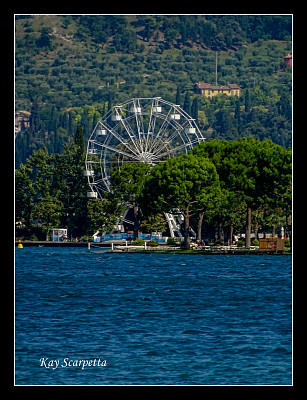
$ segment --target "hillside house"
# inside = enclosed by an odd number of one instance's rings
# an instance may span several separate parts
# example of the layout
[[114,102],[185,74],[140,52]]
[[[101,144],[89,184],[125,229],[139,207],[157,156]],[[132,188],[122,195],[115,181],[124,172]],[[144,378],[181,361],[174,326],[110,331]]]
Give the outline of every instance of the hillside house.
[[21,131],[25,131],[29,126],[29,120],[31,113],[27,111],[21,110],[16,112],[15,113],[15,134],[19,133]]
[[287,65],[292,67],[292,55],[288,54],[287,56],[283,57],[283,58],[287,64]]
[[196,89],[197,93],[204,95],[208,98],[210,98],[217,95],[221,93],[225,94],[229,96],[240,96],[240,94],[241,88],[236,84],[229,84],[222,86],[212,86],[208,83],[198,82],[200,83],[196,83]]

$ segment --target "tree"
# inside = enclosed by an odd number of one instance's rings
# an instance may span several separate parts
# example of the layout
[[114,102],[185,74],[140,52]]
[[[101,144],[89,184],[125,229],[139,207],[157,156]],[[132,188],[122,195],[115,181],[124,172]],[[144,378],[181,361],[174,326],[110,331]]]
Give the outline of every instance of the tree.
[[259,175],[258,183],[259,185],[258,191],[262,193],[262,196],[259,202],[260,206],[267,205],[274,213],[278,209],[284,216],[286,220],[286,227],[291,238],[291,225],[292,201],[292,152],[291,148],[285,149],[275,144],[270,140],[265,140],[256,150],[256,156],[258,161]]
[[52,195],[52,179],[54,168],[53,162],[54,158],[51,154],[50,156],[47,149],[48,148],[44,147],[43,148],[33,152],[29,158],[27,163],[31,169],[31,179],[33,183],[33,187],[35,191],[35,202],[38,202],[42,199],[46,199]]
[[153,232],[161,232],[161,233],[165,232],[166,228],[166,224],[165,219],[161,213],[158,213],[154,215],[149,215],[142,221],[141,226],[143,228],[148,232],[151,234],[151,239],[152,237]]
[[278,110],[279,108],[279,113],[289,120],[291,121],[292,115],[292,108],[290,102],[290,96],[288,96],[284,93],[281,94],[280,100],[277,104]]
[[168,29],[164,32],[164,36],[165,40],[167,43],[171,43],[175,41],[179,36],[179,32],[175,29]]
[[240,105],[240,101],[239,98],[236,102],[234,114],[234,119],[235,119],[238,132],[239,133],[241,133],[241,112]]
[[185,112],[186,111],[189,115],[191,112],[191,105],[190,96],[188,92],[185,93],[183,108]]
[[69,225],[71,232],[69,233],[73,236],[81,236],[86,233],[87,213],[87,192],[88,184],[87,179],[84,175],[85,165],[85,150],[83,134],[83,128],[79,125],[73,142],[70,146],[65,144],[64,152],[58,157],[55,166],[55,173],[54,190],[59,190],[59,196],[64,205],[62,223]]
[[42,230],[46,235],[46,241],[50,240],[49,239],[49,232],[52,227],[59,227],[61,214],[63,205],[58,199],[47,196],[49,197],[42,199],[35,205],[34,209],[34,213],[39,219],[42,226]]
[[176,100],[175,101],[176,105],[181,105],[181,97],[180,88],[181,87],[177,86],[176,96]]
[[255,152],[256,148],[260,143],[251,138],[248,140],[244,138],[237,141],[228,142],[226,149],[227,159],[222,161],[224,165],[223,178],[227,189],[236,193],[240,202],[245,202],[246,206],[246,223],[245,236],[246,246],[250,247],[251,219],[251,210],[257,207],[258,198],[261,194],[257,192],[257,179],[259,174]]
[[250,110],[250,96],[248,88],[245,93],[245,113],[248,113]]
[[196,123],[198,124],[198,99],[196,96],[193,100],[191,108],[191,117],[194,118]]
[[216,121],[214,124],[214,128],[216,131],[216,136],[220,139],[232,140],[238,136],[236,128],[234,126],[233,122],[233,118],[229,111],[225,109],[220,109],[216,114]]
[[257,209],[262,204],[267,203],[271,205],[271,210],[276,209],[276,205],[290,209],[291,195],[291,150],[286,150],[268,140],[261,142],[252,138],[243,138],[239,140],[230,142],[211,140],[208,142],[204,142],[194,148],[193,153],[198,156],[208,157],[214,164],[218,173],[222,189],[226,189],[236,195],[237,203],[245,204],[246,210],[245,236],[246,246],[250,246],[251,220],[252,211]]
[[34,135],[35,136],[37,134],[41,127],[40,112],[41,111],[39,105],[37,98],[35,98],[32,104],[30,117],[29,120],[30,129],[33,136]]
[[196,157],[190,154],[170,159],[163,163],[156,165],[152,170],[146,181],[144,186],[142,203],[147,210],[159,212],[173,212],[176,208],[184,215],[184,247],[189,249],[190,241],[189,233],[190,227],[190,217],[205,210],[208,201],[219,186],[219,182],[215,167],[209,160]]
[[29,232],[32,223],[35,191],[31,177],[32,169],[28,163],[26,164],[20,164],[19,170],[15,170],[15,216],[16,222],[21,221]]
[[114,168],[111,174],[111,195],[114,199],[113,203],[114,207],[118,208],[119,203],[120,205],[133,208],[134,222],[134,239],[138,238],[138,232],[141,220],[140,197],[142,192],[146,177],[149,172],[150,168],[149,164],[145,163],[128,163],[123,165],[119,168]]
[[103,200],[99,199],[90,199],[87,204],[87,233],[92,234],[97,231],[100,230],[105,233],[109,233],[113,230],[122,209],[118,211],[114,209],[114,202],[108,198],[110,196],[106,195],[106,196]]
[[68,227],[70,231],[70,235],[82,235],[86,233],[87,225],[87,180],[84,174],[85,149],[82,128],[79,126],[76,133],[74,143],[70,146],[66,144],[63,154],[58,154],[50,155],[46,147],[34,152],[28,159],[25,165],[21,164],[19,170],[16,171],[16,182],[18,182],[18,187],[16,191],[16,200],[18,203],[16,210],[16,217],[24,223],[29,230],[33,220],[38,219],[47,238],[52,225]]
[[28,176],[31,180],[31,184],[27,178],[28,187],[28,191],[32,194],[33,204],[31,207],[31,211],[28,216],[28,223],[30,218],[38,220],[42,227],[42,231],[46,234],[46,240],[48,240],[51,227],[58,227],[63,207],[63,205],[59,197],[59,192],[55,188],[53,184],[53,177],[55,169],[54,165],[55,157],[51,155],[49,155],[46,146],[44,148],[34,152],[27,161]]
[[52,44],[51,39],[52,29],[48,27],[43,27],[41,31],[41,36],[37,39],[36,44],[37,47],[41,48],[45,48],[49,50],[51,50],[55,47]]
[[214,140],[212,139],[197,146],[193,149],[193,153],[198,157],[209,158],[214,164],[219,175],[220,185],[221,189],[220,191],[214,200],[213,206],[207,208],[204,217],[212,224],[218,223],[218,229],[219,239],[223,242],[224,226],[229,226],[229,236],[231,239],[233,231],[238,223],[239,219],[238,212],[238,207],[242,202],[236,192],[232,190],[229,184],[225,184],[228,178],[229,170],[226,168],[229,162],[228,155],[228,142],[224,140]]
[[78,147],[78,154],[81,156],[78,156],[82,159],[84,155],[85,151],[84,137],[83,132],[81,125],[78,125],[77,127],[76,134],[74,140],[75,145]]

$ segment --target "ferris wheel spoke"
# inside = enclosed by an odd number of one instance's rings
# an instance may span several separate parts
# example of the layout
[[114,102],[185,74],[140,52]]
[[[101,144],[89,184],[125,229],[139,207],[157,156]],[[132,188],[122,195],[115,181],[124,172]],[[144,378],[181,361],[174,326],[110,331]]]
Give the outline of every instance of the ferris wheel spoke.
[[111,151],[122,155],[128,157],[137,161],[140,159],[135,155],[130,153],[128,153],[118,148],[115,148],[109,145],[105,144],[98,144],[103,148]]
[[171,108],[166,115],[165,113],[165,117],[161,126],[155,138],[155,140],[156,140],[160,139],[165,131],[165,130],[168,126],[169,122],[169,117],[171,113]]
[[130,140],[133,145],[136,151],[135,153],[131,148],[131,146],[129,146],[132,152],[133,151],[135,155],[136,154],[140,153],[142,150],[136,137],[134,131],[129,122],[129,118],[122,118],[122,120],[121,121],[124,128],[128,135]]
[[151,151],[156,154],[156,153],[160,153],[163,149],[169,143],[173,143],[174,141],[177,137],[181,139],[180,140],[181,142],[185,142],[185,138],[183,132],[181,131],[182,129],[180,125],[176,126],[170,124],[171,128],[175,129],[174,130],[174,132],[172,132],[170,136],[168,136],[167,140],[161,143],[161,141],[157,142],[155,147],[154,145]]
[[142,149],[142,144],[141,142],[142,136],[144,133],[144,129],[143,120],[141,112],[142,110],[139,101],[139,99],[134,99],[132,108],[130,111],[134,113],[134,116],[136,123],[138,135],[142,151],[144,151],[143,147]]
[[150,108],[150,117],[148,125],[148,133],[153,132],[154,132],[156,120],[157,117],[155,112],[153,112],[154,107],[157,108],[159,107],[157,102],[154,98]]
[[146,138],[145,143],[145,151],[148,152],[152,152],[152,148],[154,140],[154,134],[156,123],[157,117],[161,112],[162,108],[159,104],[159,98],[153,98],[150,107],[150,115],[148,125]]
[[121,106],[116,108],[116,112],[120,117],[120,122],[124,128],[129,137],[130,140],[134,147],[137,152],[136,154],[142,151],[136,136],[135,131],[129,121],[134,117],[127,117],[124,112]]
[[[161,153],[157,155],[156,156],[157,159],[162,158],[168,155],[181,150],[191,148],[193,144],[193,142],[189,143],[186,143],[182,145],[172,148],[169,150],[163,153]],[[198,141],[194,141],[197,142],[198,144]]]
[[165,113],[163,116],[164,118],[161,126],[159,130],[155,136],[152,141],[151,147],[149,151],[152,152],[154,148],[158,145],[159,145],[160,141],[164,134],[166,129],[167,129],[169,122],[169,116],[171,112],[171,108],[166,115]]
[[150,151],[153,154],[157,154],[161,152],[167,145],[171,145],[172,140],[171,137],[169,137],[162,141],[162,139],[154,145],[152,147]]
[[180,130],[182,130],[182,125],[177,122],[175,118],[178,115],[183,115],[182,111],[180,107],[181,106],[174,105],[170,103],[168,104],[172,106],[170,107],[168,112],[165,116],[164,120],[160,129],[156,136],[154,141],[153,146],[154,147],[158,144],[166,130],[169,126],[172,127],[178,127],[178,132],[176,133],[180,134]]
[[[112,136],[118,140],[119,144],[121,144],[135,155],[139,154],[136,152],[127,140],[126,140],[116,132],[109,126],[106,124],[102,124],[108,131]],[[103,146],[104,144],[105,143],[100,143],[96,141],[96,144]],[[108,143],[110,142],[110,138],[108,138]],[[131,138],[130,136],[129,134],[129,138]]]

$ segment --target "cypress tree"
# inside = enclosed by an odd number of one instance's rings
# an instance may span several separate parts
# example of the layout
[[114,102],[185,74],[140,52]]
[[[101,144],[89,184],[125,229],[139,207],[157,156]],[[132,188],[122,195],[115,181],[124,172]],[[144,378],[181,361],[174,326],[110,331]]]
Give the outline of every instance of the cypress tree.
[[39,107],[37,99],[34,99],[33,104],[32,102],[31,112],[30,116],[29,121],[30,128],[34,136],[39,131],[40,127]]
[[197,124],[198,122],[198,99],[199,98],[195,97],[192,103],[191,111],[191,115],[195,120]]
[[[72,136],[73,134],[74,129],[73,116],[71,112],[68,115],[68,132],[69,136]],[[66,114],[67,116],[67,113]]]
[[249,90],[247,89],[245,93],[245,111],[246,113],[250,111],[250,101]]
[[181,103],[181,95],[179,86],[177,87],[176,98],[175,103],[176,105],[180,105]]
[[74,143],[79,147],[81,155],[82,154],[85,152],[85,146],[84,141],[83,130],[81,125],[78,125],[77,128],[76,134],[74,139]]
[[186,92],[184,100],[183,108],[189,115],[191,112],[191,107],[190,96],[188,92]]
[[240,103],[239,98],[236,103],[234,114],[234,117],[237,123],[237,127],[239,134],[241,131],[241,116]]

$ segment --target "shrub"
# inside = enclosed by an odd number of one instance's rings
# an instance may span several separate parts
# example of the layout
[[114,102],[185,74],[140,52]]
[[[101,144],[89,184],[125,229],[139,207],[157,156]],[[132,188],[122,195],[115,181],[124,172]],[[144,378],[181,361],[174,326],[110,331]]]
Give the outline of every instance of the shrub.
[[155,247],[157,247],[159,245],[158,242],[154,240],[151,240],[148,242],[148,246]]
[[259,246],[259,240],[255,239],[252,241],[252,245],[255,246]]
[[141,246],[145,244],[145,241],[141,239],[138,238],[132,243],[137,246]]
[[93,241],[93,238],[88,236],[89,235],[83,235],[82,237],[81,235],[80,241],[83,242],[88,242]]
[[178,244],[179,241],[178,238],[168,237],[167,242],[167,244]]
[[290,239],[285,239],[284,241],[285,247],[290,247]]

